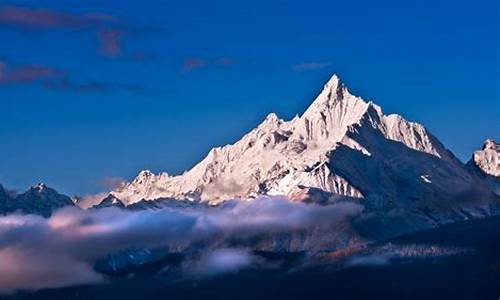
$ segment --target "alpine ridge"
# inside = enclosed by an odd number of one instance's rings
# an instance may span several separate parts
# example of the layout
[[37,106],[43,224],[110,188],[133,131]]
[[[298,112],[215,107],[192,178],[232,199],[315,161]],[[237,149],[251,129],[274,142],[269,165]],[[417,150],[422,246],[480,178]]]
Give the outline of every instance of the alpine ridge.
[[432,216],[436,212],[444,212],[449,218],[468,218],[463,212],[470,206],[482,213],[489,210],[488,206],[495,197],[490,187],[475,175],[420,124],[408,121],[396,114],[385,115],[379,106],[353,95],[337,76],[333,75],[313,102],[305,112],[289,121],[282,120],[274,113],[269,114],[264,121],[234,144],[213,148],[203,160],[182,175],[172,176],[166,173],[154,174],[149,171],[141,171],[134,180],[111,192],[112,196],[129,205],[143,200],[176,199],[217,204],[230,199],[249,199],[265,195],[282,195],[296,201],[311,201],[325,204],[348,198],[364,204],[368,211],[411,211],[428,220],[440,222],[441,216]]
[[72,199],[66,195],[60,194],[55,190],[42,183],[38,184],[33,186],[23,193],[17,195],[12,192],[7,192],[0,184],[0,215],[9,213],[20,212],[26,214],[38,214],[46,217],[51,215],[53,211],[66,206],[74,206]]

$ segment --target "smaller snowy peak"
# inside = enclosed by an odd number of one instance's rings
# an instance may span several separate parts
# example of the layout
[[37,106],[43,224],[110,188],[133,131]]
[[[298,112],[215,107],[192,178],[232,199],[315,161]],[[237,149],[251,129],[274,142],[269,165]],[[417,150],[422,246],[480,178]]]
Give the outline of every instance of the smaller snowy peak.
[[110,194],[105,198],[98,204],[91,207],[92,208],[99,208],[112,207],[123,208],[125,207],[124,203],[114,196],[115,195]]
[[146,179],[154,176],[155,174],[149,170],[143,170],[141,171],[140,171],[137,177],[138,180],[142,179]]
[[41,182],[42,183],[39,183],[31,187],[32,190],[36,191],[41,193],[42,192],[46,191],[48,188],[46,184]]
[[475,151],[470,161],[468,162],[468,166],[478,168],[482,172],[486,174],[491,176],[500,177],[500,144],[492,139],[488,139],[484,142],[482,150]]
[[73,200],[68,196],[58,193],[56,190],[49,187],[43,183],[36,184],[23,193],[17,194],[10,193],[2,188],[6,197],[4,197],[3,205],[0,205],[0,215],[15,212],[19,212],[31,214],[36,214],[44,216],[50,216],[54,210],[67,206],[74,206]]
[[58,195],[58,192],[55,190],[49,187],[44,183],[40,182],[42,183],[39,183],[30,187],[24,194],[37,195],[37,197],[44,197],[48,195]]
[[500,152],[500,143],[498,143],[491,139],[488,139],[484,142],[482,150],[484,151],[491,150],[498,152]]
[[281,122],[279,121],[281,121],[277,115],[278,114],[273,113],[269,113],[271,114],[268,114],[264,121],[264,123],[270,123],[277,124]]
[[[165,172],[161,172],[163,173],[156,174],[149,170],[143,170],[139,172],[139,173],[133,181],[132,184],[135,184],[140,185],[144,184],[164,178],[168,178],[170,176]],[[126,183],[122,183],[123,186]]]

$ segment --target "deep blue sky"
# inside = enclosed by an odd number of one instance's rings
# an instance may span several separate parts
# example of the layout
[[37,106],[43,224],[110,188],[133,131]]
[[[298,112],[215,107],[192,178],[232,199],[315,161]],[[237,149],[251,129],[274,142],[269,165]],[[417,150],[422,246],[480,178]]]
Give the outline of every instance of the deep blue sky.
[[154,1],[150,0],[70,1],[1,1],[0,7],[0,183],[11,188],[22,189],[41,180],[67,194],[86,194],[101,191],[113,176],[130,179],[141,169],[178,173],[189,168],[203,157],[211,147],[233,142],[256,125],[271,111],[286,119],[304,111],[332,73],[338,73],[353,93],[378,103],[388,113],[396,112],[411,120],[421,122],[461,159],[466,161],[486,137],[500,139],[500,5],[498,1],[459,0],[425,1],[374,0],[298,1]]

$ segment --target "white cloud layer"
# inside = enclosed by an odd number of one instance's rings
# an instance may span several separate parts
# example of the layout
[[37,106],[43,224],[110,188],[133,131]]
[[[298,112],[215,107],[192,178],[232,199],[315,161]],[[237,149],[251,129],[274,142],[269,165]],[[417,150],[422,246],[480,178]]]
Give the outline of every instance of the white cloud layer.
[[[174,245],[181,248],[200,241],[208,245],[212,239],[229,239],[236,236],[240,239],[261,234],[268,234],[305,228],[335,221],[337,219],[354,215],[360,212],[361,206],[351,203],[341,203],[329,206],[321,206],[290,202],[284,199],[268,198],[251,201],[234,201],[217,208],[172,209],[133,211],[110,208],[95,210],[81,210],[77,208],[68,208],[60,210],[48,218],[31,215],[21,215],[17,214],[0,217],[0,293],[8,293],[18,290],[32,290],[102,282],[105,278],[93,269],[93,265],[98,259],[121,250],[137,248],[151,248]],[[251,263],[252,259],[244,250],[216,249],[201,259],[200,266],[216,273],[238,269]]]

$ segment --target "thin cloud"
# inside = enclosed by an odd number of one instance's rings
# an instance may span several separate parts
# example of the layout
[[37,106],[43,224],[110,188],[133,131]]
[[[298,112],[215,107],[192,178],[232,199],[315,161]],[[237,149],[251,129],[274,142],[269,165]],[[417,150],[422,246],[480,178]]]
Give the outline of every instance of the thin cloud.
[[64,72],[55,68],[49,66],[43,65],[34,64],[17,66],[12,66],[8,64],[4,61],[0,61],[0,84],[7,85],[38,82],[50,79],[59,78],[66,76]]
[[232,273],[252,265],[256,259],[250,252],[244,249],[239,249],[226,248],[222,249],[218,249],[209,252],[202,256],[200,260],[195,262],[191,272],[196,276],[209,276],[227,273]]
[[45,9],[38,9],[16,6],[0,6],[0,24],[8,25],[28,29],[42,29],[69,28],[73,29],[78,28],[96,26],[102,26],[116,23],[120,23],[117,17],[108,14],[100,13],[74,14],[51,10]]
[[117,91],[134,92],[132,93],[141,92],[147,89],[142,85],[134,84],[120,83],[97,81],[76,82],[71,80],[68,78],[62,78],[55,80],[48,80],[43,82],[43,87],[49,90],[64,91],[79,93],[103,93],[108,92]]
[[207,67],[210,63],[209,61],[204,59],[198,58],[189,58],[184,61],[182,67],[182,71],[186,73],[189,72],[190,72],[196,69]]
[[102,179],[99,182],[100,185],[110,190],[116,189],[117,188],[123,185],[126,181],[126,180],[120,177],[106,177]]
[[235,65],[237,62],[233,59],[228,57],[224,57],[213,59],[208,59],[196,57],[192,57],[185,60],[182,65],[181,70],[184,73],[188,73],[196,69],[200,69],[214,66],[223,67],[229,67]]
[[112,58],[122,56],[123,52],[123,39],[125,35],[132,36],[141,36],[161,31],[153,26],[146,27],[135,25],[116,16],[100,12],[85,13],[79,14],[47,9],[22,7],[20,6],[0,6],[0,26],[9,28],[33,31],[65,30],[67,29],[90,32],[94,33],[98,42],[98,53],[106,57]]
[[118,56],[122,54],[122,41],[124,33],[122,30],[110,29],[106,29],[98,32],[98,36],[101,44],[100,53],[105,56],[114,57]]
[[67,72],[54,67],[38,64],[14,65],[10,64],[5,61],[0,60],[0,86],[8,86],[26,84],[38,84],[49,90],[66,91],[80,93],[86,93],[118,91],[123,91],[137,93],[147,90],[143,85],[135,84],[97,81],[91,80],[90,81],[78,82],[72,80]]
[[97,205],[102,202],[103,199],[107,197],[110,194],[106,192],[102,192],[102,193],[95,194],[83,196],[84,197],[79,197],[75,204],[79,207],[83,209],[87,209],[93,206]]
[[57,90],[70,91],[80,93],[102,92],[106,92],[110,90],[110,87],[106,84],[101,82],[93,81],[88,82],[80,83],[75,82],[68,79],[61,80],[55,80],[44,82],[43,86],[47,89],[53,90]]
[[291,66],[291,67],[293,71],[298,72],[311,71],[324,69],[329,67],[333,65],[332,64],[328,62],[307,62],[305,63],[295,64]]

